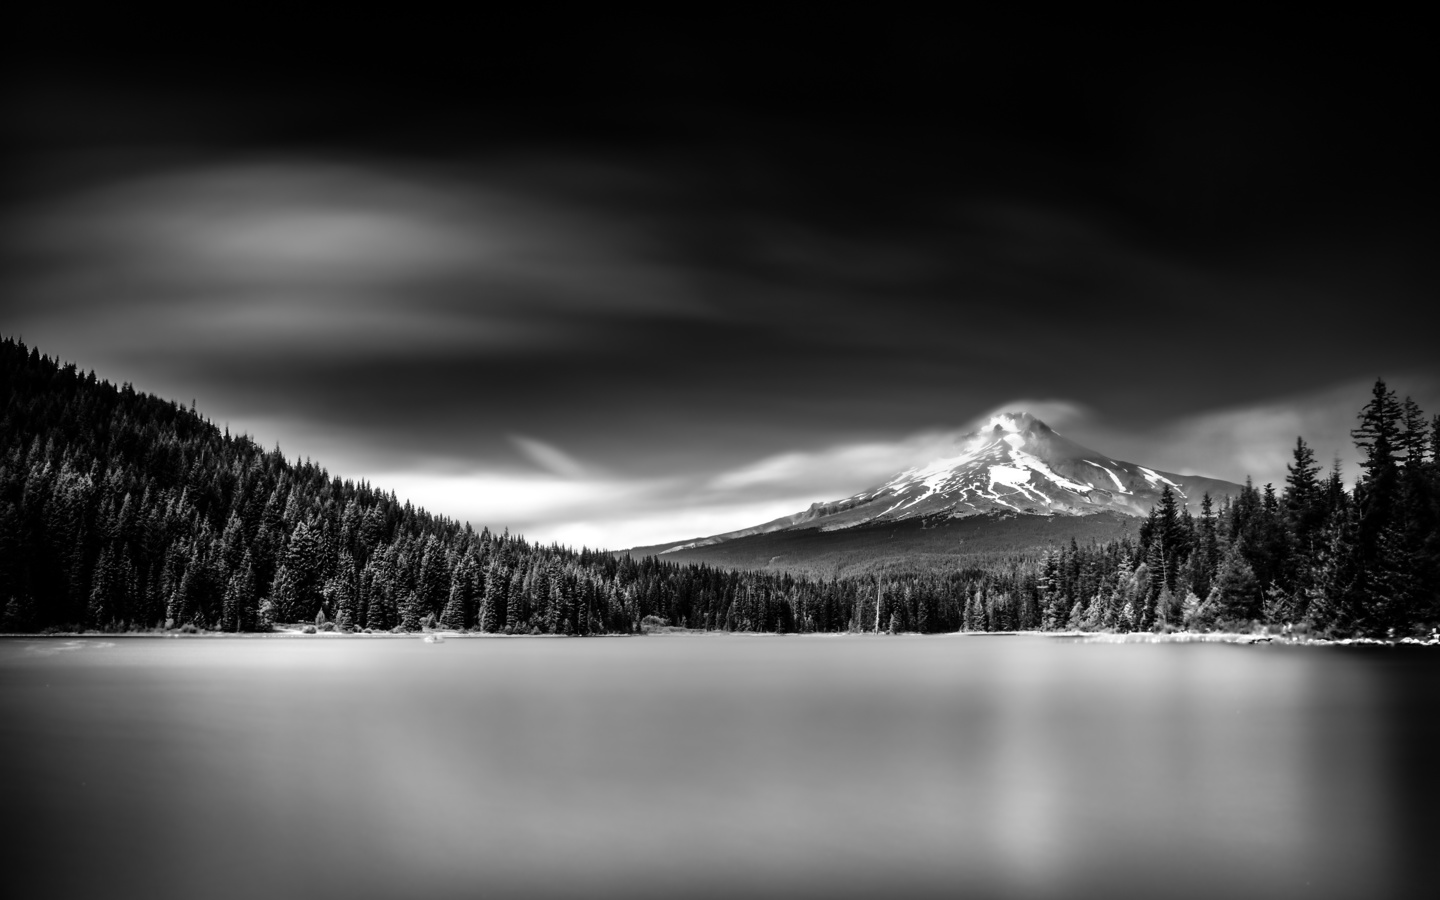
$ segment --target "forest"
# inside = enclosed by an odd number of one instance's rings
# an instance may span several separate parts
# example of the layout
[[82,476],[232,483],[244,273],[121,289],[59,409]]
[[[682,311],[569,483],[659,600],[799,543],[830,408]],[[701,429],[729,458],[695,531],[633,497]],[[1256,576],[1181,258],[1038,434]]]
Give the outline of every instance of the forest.
[[1326,473],[1302,438],[1297,438],[1284,486],[1253,486],[1217,505],[1205,496],[1197,516],[1167,490],[1133,539],[1054,546],[1024,552],[821,579],[770,571],[742,571],[534,543],[428,513],[371,484],[330,477],[323,468],[221,430],[192,408],[117,386],[9,338],[0,341],[0,630],[10,633],[160,631],[264,632],[286,623],[344,632],[407,632],[433,628],[491,633],[580,635],[640,633],[656,626],[760,632],[1145,631],[1274,631],[1323,637],[1395,638],[1430,635],[1440,624],[1440,421],[1377,381],[1353,432],[1363,471],[1354,485],[1344,484],[1338,462]]

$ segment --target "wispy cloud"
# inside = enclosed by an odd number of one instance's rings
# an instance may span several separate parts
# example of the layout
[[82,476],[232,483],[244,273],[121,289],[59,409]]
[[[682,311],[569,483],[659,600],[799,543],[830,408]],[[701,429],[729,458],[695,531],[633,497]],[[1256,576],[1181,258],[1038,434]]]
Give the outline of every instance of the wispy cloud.
[[429,470],[380,471],[368,476],[372,482],[389,487],[435,511],[479,525],[508,527],[540,541],[617,548],[663,543],[740,529],[802,510],[814,502],[842,497],[869,487],[900,470],[948,452],[961,432],[929,432],[883,441],[840,444],[814,451],[778,454],[718,473],[691,473],[669,477],[637,478],[605,473],[540,440],[511,434],[512,444],[542,472]]
[[804,488],[830,499],[871,486],[905,468],[946,454],[964,432],[956,431],[926,431],[894,440],[840,444],[812,451],[787,452],[766,457],[749,464],[717,474],[706,482],[705,488],[718,494],[756,494],[768,491]]
[[[1338,457],[1349,481],[1358,474],[1358,455],[1350,432],[1356,425],[1359,412],[1369,400],[1374,378],[1352,380],[1324,389],[1220,409],[1161,422],[1141,432],[1130,428],[1107,429],[1103,422],[1086,428],[1114,455],[1182,474],[1200,474],[1241,482],[1248,474],[1258,486],[1267,483],[1283,486],[1297,436],[1305,439],[1323,466]],[[1401,396],[1411,395],[1426,411],[1440,410],[1440,380],[1427,373],[1400,373],[1386,383]]]
[[536,439],[513,434],[508,436],[510,441],[531,461],[544,470],[552,474],[574,480],[585,478],[590,473],[590,469],[555,446]]
[[1061,399],[1045,399],[1041,400],[1020,398],[999,404],[984,414],[970,421],[967,430],[972,429],[996,414],[1015,412],[1026,412],[1039,419],[1053,429],[1062,431],[1073,423],[1082,421],[1093,415],[1093,410],[1078,402]]
[[572,343],[585,323],[608,317],[703,317],[706,306],[681,273],[644,251],[644,236],[620,221],[598,219],[573,205],[550,204],[542,195],[505,189],[503,173],[457,175],[433,169],[293,160],[203,167],[130,180],[70,196],[43,209],[17,212],[7,224],[4,244],[25,271],[11,274],[11,302],[23,327],[45,333],[56,315],[76,318],[65,329],[79,356],[100,362],[119,344],[147,348],[160,334],[198,352],[267,355],[423,353],[444,350],[510,354]]

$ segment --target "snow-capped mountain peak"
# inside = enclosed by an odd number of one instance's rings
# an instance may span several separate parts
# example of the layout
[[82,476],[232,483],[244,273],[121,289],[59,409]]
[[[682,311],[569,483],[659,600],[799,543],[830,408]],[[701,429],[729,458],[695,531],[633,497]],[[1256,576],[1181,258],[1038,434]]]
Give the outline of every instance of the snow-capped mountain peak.
[[953,452],[905,470],[879,486],[838,501],[814,504],[808,510],[751,528],[677,546],[670,550],[688,549],[747,535],[813,527],[825,531],[918,518],[963,518],[982,515],[1082,516],[1105,512],[1145,516],[1168,485],[1180,501],[1196,508],[1204,491],[1215,497],[1238,494],[1240,485],[1196,476],[1182,476],[1119,460],[1074,443],[1026,412],[1005,412],[990,417],[957,441]]

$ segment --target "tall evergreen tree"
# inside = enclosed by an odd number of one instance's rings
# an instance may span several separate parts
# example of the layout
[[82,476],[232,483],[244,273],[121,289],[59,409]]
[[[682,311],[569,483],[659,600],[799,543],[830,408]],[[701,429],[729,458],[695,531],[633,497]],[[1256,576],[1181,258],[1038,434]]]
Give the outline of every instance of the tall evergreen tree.
[[423,620],[426,614],[423,608],[421,600],[414,590],[405,591],[399,605],[399,611],[400,625],[404,630],[413,632],[421,629]]
[[258,622],[258,603],[255,590],[255,581],[253,561],[247,548],[233,574],[228,579],[223,602],[222,623],[222,630],[231,631],[250,631],[256,629]]
[[476,565],[473,558],[467,556],[454,571],[446,603],[439,621],[442,627],[450,629],[461,629],[468,628],[473,615]]
[[1197,562],[1195,567],[1196,577],[1192,588],[1200,597],[1208,594],[1222,557],[1219,527],[1211,496],[1208,491],[1203,494],[1201,504],[1201,516],[1197,527],[1198,537]]
[[1237,541],[1228,549],[1216,577],[1214,591],[1218,605],[1217,614],[1232,627],[1242,626],[1260,617],[1262,600],[1259,585],[1243,551],[1243,541]]
[[[1361,465],[1365,474],[1357,498],[1360,508],[1362,542],[1373,543],[1384,523],[1393,515],[1396,496],[1398,473],[1397,446],[1400,436],[1401,407],[1382,380],[1377,380],[1370,401],[1360,412],[1360,425],[1351,432],[1357,447],[1362,453]],[[1373,547],[1365,547],[1362,552],[1373,555]]]
[[1301,437],[1297,437],[1292,462],[1288,464],[1284,503],[1288,521],[1300,544],[1305,545],[1317,529],[1323,514],[1322,497],[1322,487],[1318,477],[1320,469],[1313,451]]
[[499,555],[492,557],[485,581],[485,591],[483,595],[480,627],[484,632],[495,633],[503,630],[507,623],[507,600],[509,581],[509,574],[504,567],[503,559]]

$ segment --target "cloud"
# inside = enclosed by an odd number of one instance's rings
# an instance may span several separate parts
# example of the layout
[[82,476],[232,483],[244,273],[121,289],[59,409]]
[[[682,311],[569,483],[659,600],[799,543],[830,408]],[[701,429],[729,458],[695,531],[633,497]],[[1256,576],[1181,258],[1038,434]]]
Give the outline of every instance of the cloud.
[[608,474],[581,462],[549,443],[520,435],[508,435],[510,441],[542,473],[493,470],[456,471],[440,465],[427,470],[377,471],[366,478],[435,512],[495,529],[506,527],[539,541],[616,548],[649,545],[732,531],[803,510],[816,501],[839,499],[877,483],[902,470],[950,452],[961,432],[924,431],[894,440],[842,443],[815,451],[778,454],[716,473],[693,472],[670,477],[638,478]]
[[995,415],[1003,413],[1027,412],[1057,431],[1062,431],[1072,423],[1084,420],[1093,415],[1093,411],[1085,405],[1071,401],[1059,399],[1038,400],[1026,399],[1017,399],[1000,404],[970,422],[967,430],[971,430]]
[[704,317],[710,314],[687,275],[648,250],[647,237],[634,223],[506,187],[503,171],[453,173],[427,168],[293,159],[200,167],[132,179],[75,194],[6,216],[4,236],[14,326],[40,338],[62,330],[80,358],[102,366],[118,347],[143,352],[159,344],[172,353],[306,358],[331,355],[536,352],[570,346],[603,319]]
[[[1249,474],[1257,485],[1271,483],[1283,487],[1297,437],[1303,437],[1323,466],[1338,456],[1348,482],[1358,475],[1358,455],[1350,434],[1364,405],[1369,401],[1374,378],[1354,379],[1328,388],[1182,417],[1140,432],[1121,430],[1105,435],[1103,424],[1099,429],[1105,450],[1127,459],[1182,474],[1199,474],[1240,482]],[[1402,373],[1386,382],[1401,397],[1410,395],[1430,414],[1440,408],[1440,379],[1428,373]]]
[[904,469],[944,455],[951,450],[963,431],[927,431],[890,441],[875,441],[839,444],[813,451],[799,451],[776,454],[714,476],[705,484],[708,490],[717,494],[746,493],[754,494],[777,489],[808,488],[811,492],[824,493],[823,499],[835,499],[876,484]]
[[685,505],[650,509],[618,511],[610,516],[581,517],[562,522],[537,523],[524,530],[526,534],[541,535],[544,542],[555,542],[574,547],[585,546],[618,549],[669,544],[736,530],[792,514],[808,507],[811,501],[801,496],[782,496],[760,501],[722,503],[706,506]]
[[535,542],[620,549],[676,541],[738,529],[804,509],[812,501],[808,496],[777,492],[763,500],[696,489],[697,485],[679,478],[634,479],[550,473],[532,474],[496,471],[447,472],[408,470],[372,472],[366,480],[435,513],[496,531],[507,529]]
[[526,457],[542,469],[553,474],[570,479],[582,479],[590,473],[586,466],[552,445],[532,438],[512,434],[507,437]]
[[526,535],[548,540],[549,530],[535,527],[543,523],[557,524],[585,518],[605,518],[608,514],[658,495],[665,483],[617,479],[578,479],[550,474],[527,474],[498,471],[443,472],[410,470],[378,471],[368,478],[373,483],[435,513],[470,522],[474,527],[529,527]]

